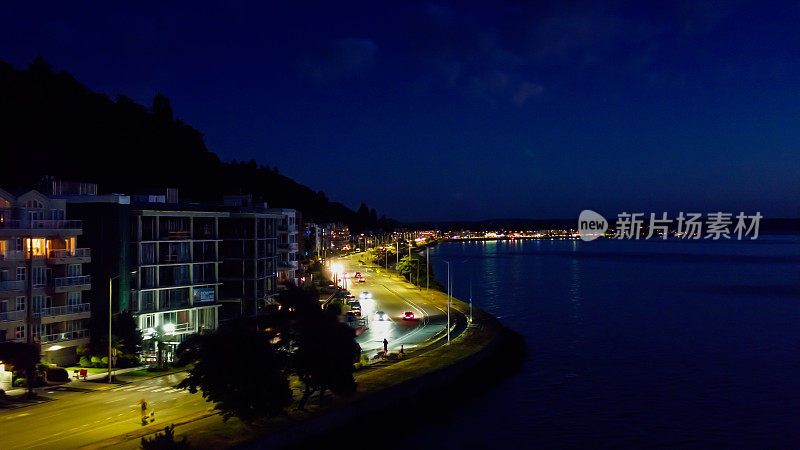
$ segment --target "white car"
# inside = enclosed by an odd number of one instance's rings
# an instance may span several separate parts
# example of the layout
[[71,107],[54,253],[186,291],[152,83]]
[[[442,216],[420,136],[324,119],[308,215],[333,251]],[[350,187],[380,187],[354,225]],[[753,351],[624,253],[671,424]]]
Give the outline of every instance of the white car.
[[389,320],[389,315],[382,311],[377,311],[375,314],[375,319],[379,321],[385,321]]
[[363,291],[362,293],[361,291],[360,297],[363,299],[370,299],[372,298],[372,294],[371,293],[367,291]]

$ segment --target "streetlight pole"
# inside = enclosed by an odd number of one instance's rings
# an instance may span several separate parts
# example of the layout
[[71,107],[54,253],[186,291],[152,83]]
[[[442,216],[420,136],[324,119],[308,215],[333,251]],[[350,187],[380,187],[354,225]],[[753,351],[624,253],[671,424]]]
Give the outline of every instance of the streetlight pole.
[[426,246],[426,291],[429,291],[429,280],[430,276],[429,259],[429,247]]
[[447,343],[450,344],[450,302],[451,288],[450,265],[450,261],[445,261],[447,264],[447,283],[448,281],[447,288],[447,322],[446,326],[447,330]]
[[109,279],[109,294],[108,305],[109,309],[108,322],[108,383],[111,384],[112,362],[112,307],[113,279],[120,277],[118,275]]

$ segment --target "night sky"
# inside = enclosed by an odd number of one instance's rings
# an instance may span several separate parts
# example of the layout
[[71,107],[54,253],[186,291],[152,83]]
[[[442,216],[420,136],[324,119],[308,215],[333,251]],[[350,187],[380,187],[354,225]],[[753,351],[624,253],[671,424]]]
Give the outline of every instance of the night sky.
[[573,218],[585,207],[604,213],[678,211],[760,212],[766,217],[800,217],[800,2],[662,2],[644,9],[641,2],[425,2],[375,0],[367,2],[228,2],[204,6],[174,2],[136,2],[125,9],[102,2],[16,2],[4,5],[0,20],[0,58],[20,68],[40,53],[57,70],[66,70],[91,89],[114,96],[120,92],[147,106],[158,91],[169,97],[176,115],[205,134],[207,146],[224,160],[253,158],[354,208],[364,201],[385,215],[400,220],[473,220],[495,218]]

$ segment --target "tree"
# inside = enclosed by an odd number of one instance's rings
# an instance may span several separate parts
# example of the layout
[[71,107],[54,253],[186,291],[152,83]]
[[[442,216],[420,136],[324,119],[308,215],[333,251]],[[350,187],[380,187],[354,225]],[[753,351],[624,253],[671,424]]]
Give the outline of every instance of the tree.
[[427,267],[425,259],[416,254],[412,254],[410,258],[406,256],[401,257],[397,270],[402,275],[414,284],[419,285],[419,280],[425,280],[427,276]]
[[339,322],[334,309],[322,310],[319,305],[319,294],[314,290],[287,285],[287,289],[280,294],[277,300],[281,307],[280,312],[268,320],[268,325],[277,333],[279,349],[287,355],[287,360],[290,368],[304,384],[304,392],[297,408],[303,409],[311,395],[318,391],[322,400],[328,389],[337,394],[347,395],[355,391],[356,385],[353,375],[354,363],[358,361],[362,349],[355,340],[355,333],[350,327]]
[[126,310],[113,317],[112,324],[112,329],[115,336],[120,340],[122,345],[120,349],[123,353],[130,354],[135,354],[141,349],[142,341],[142,335],[137,326],[136,320],[130,311]]
[[235,321],[211,334],[194,335],[180,345],[178,352],[179,363],[183,365],[193,364],[189,376],[177,386],[195,393],[200,390],[207,401],[215,403],[215,408],[221,411],[225,421],[234,416],[249,424],[261,417],[282,414],[292,401],[292,395],[288,379],[284,373],[271,343],[271,333],[256,330],[251,323],[244,321]]
[[33,390],[37,367],[40,360],[40,349],[38,344],[33,344],[13,342],[0,342],[0,360],[9,362],[14,366],[15,370],[22,370],[25,374],[28,393],[28,397],[33,397]]
[[141,440],[141,448],[145,450],[165,450],[169,449],[184,450],[190,449],[191,447],[187,441],[185,436],[179,441],[175,441],[174,428],[174,424],[169,427],[165,427],[163,433],[156,433],[156,435],[149,439],[142,437]]

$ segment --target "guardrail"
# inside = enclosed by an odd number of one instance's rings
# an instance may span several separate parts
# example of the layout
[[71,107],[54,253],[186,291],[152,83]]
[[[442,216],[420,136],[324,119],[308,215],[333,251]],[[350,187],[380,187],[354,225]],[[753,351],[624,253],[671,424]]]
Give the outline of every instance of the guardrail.
[[24,281],[14,280],[8,280],[6,281],[0,281],[0,291],[22,290],[24,287]]
[[54,287],[64,287],[91,284],[91,275],[81,275],[83,276],[62,277],[53,279],[53,283]]
[[25,311],[11,311],[5,312],[0,313],[0,322],[15,321],[23,320],[25,316]]
[[91,248],[79,248],[71,251],[66,249],[62,249],[50,250],[49,255],[50,258],[68,258],[72,257],[85,258],[91,256]]
[[89,338],[89,332],[88,328],[83,330],[79,330],[71,331],[63,333],[59,333],[47,335],[42,335],[40,339],[40,343],[48,343],[65,341],[78,339]]
[[43,308],[39,311],[33,313],[34,317],[49,317],[61,315],[73,314],[91,312],[91,304],[87,303],[78,304],[46,308]]
[[5,220],[0,223],[0,229],[82,229],[82,220],[32,220],[25,222],[18,220]]
[[25,259],[25,252],[21,250],[8,250],[1,254],[0,255],[0,260],[20,260]]

